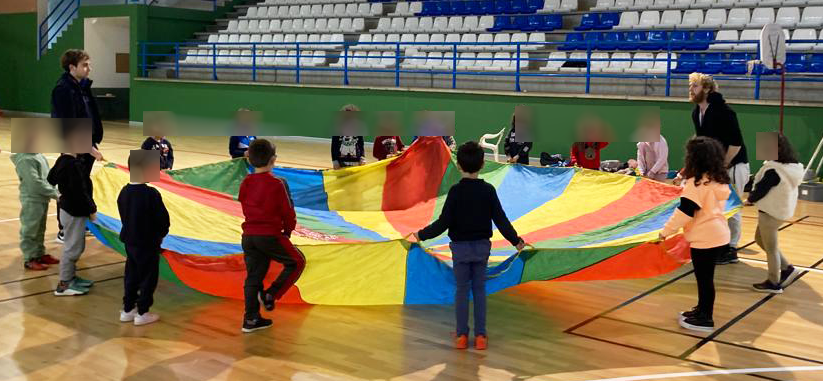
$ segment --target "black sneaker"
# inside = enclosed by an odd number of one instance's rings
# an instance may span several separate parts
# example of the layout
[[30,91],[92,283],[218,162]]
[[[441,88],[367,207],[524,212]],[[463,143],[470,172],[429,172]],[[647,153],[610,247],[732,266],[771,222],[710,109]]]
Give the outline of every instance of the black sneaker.
[[794,266],[789,265],[786,270],[781,270],[780,285],[781,287],[785,287],[794,280],[794,279],[799,272]]
[[716,265],[721,265],[737,263],[740,261],[737,254],[737,249],[731,248],[728,252],[721,254],[715,261]]
[[684,311],[680,313],[680,318],[682,319],[691,318],[696,316],[699,314],[699,310],[697,306],[695,306],[689,311]]
[[254,319],[248,320],[250,319],[245,319],[242,328],[242,332],[248,333],[263,329],[268,328],[272,326],[272,320],[259,317]]
[[710,332],[714,331],[714,323],[712,319],[701,316],[694,316],[689,318],[681,319],[679,323],[681,327],[692,330],[697,331],[706,332]]
[[275,300],[273,295],[267,291],[263,290],[258,293],[258,299],[261,305],[268,311],[273,311],[275,308]]
[[782,289],[779,285],[776,285],[769,280],[757,284],[753,284],[752,287],[755,291],[760,292],[778,294],[784,293]]

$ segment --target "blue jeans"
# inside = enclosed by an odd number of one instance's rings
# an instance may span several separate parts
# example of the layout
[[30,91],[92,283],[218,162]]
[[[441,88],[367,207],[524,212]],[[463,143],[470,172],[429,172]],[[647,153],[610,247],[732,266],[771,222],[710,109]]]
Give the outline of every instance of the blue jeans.
[[470,285],[474,302],[474,329],[475,335],[486,335],[486,295],[485,284],[488,259],[490,254],[491,244],[489,240],[452,242],[450,246],[453,257],[453,268],[456,286],[455,298],[456,328],[457,335],[469,335],[468,321],[469,309],[469,289]]

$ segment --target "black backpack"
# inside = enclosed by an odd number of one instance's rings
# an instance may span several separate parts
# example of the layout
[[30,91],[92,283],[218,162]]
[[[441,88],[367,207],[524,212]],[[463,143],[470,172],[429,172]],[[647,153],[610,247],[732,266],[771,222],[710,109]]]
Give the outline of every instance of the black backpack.
[[542,152],[540,155],[540,162],[541,166],[547,166],[556,167],[565,166],[566,163],[561,154],[549,154],[546,152]]

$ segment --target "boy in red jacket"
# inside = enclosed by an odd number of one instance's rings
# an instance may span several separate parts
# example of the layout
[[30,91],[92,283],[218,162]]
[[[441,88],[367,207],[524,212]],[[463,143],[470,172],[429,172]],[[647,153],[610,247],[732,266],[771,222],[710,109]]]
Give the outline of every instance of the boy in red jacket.
[[[275,177],[271,171],[276,160],[275,148],[267,139],[259,139],[251,143],[248,150],[248,158],[255,171],[244,179],[239,190],[239,196],[244,216],[242,243],[247,274],[244,286],[245,312],[242,331],[247,333],[270,327],[273,321],[261,317],[259,309],[261,301],[267,311],[273,311],[276,300],[280,299],[301,275],[306,263],[305,256],[288,240],[296,225],[296,216],[287,183],[282,179]],[[284,269],[270,287],[264,289],[263,282],[272,260],[283,264]]]

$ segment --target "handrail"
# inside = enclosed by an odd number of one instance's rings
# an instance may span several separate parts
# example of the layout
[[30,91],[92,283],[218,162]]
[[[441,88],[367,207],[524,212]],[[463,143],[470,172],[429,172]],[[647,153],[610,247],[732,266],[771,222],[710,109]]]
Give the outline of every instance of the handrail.
[[[38,59],[42,56],[43,50],[48,49],[48,47],[57,37],[60,32],[75,16],[79,12],[80,6],[80,0],[61,0],[56,7],[52,9],[44,20],[38,25],[37,42],[37,55]],[[54,34],[49,35],[55,25],[62,21]],[[59,9],[63,9],[54,19],[52,24],[52,17]],[[63,17],[69,9],[71,12],[65,18]],[[44,33],[43,29],[43,25],[48,25]],[[45,43],[43,42],[45,38]]]
[[[290,71],[295,73],[295,82],[300,83],[303,72],[343,72],[344,85],[349,85],[349,73],[394,73],[395,86],[399,88],[401,73],[424,73],[432,75],[451,75],[453,89],[457,87],[457,76],[503,76],[514,77],[514,91],[521,91],[520,78],[552,77],[585,78],[586,84],[585,92],[589,94],[592,78],[619,78],[664,79],[666,83],[665,94],[669,97],[672,80],[687,79],[687,74],[672,67],[684,63],[682,54],[695,54],[687,60],[700,67],[704,62],[719,62],[716,78],[720,80],[755,81],[754,99],[759,99],[761,81],[769,82],[777,80],[762,70],[756,70],[745,76],[723,72],[731,62],[737,68],[759,58],[759,40],[718,40],[700,41],[699,44],[729,43],[752,44],[752,50],[732,52],[744,54],[745,59],[725,56],[726,52],[707,50],[672,49],[672,43],[683,43],[670,40],[631,42],[642,47],[631,51],[651,54],[651,57],[625,58],[593,57],[598,41],[575,41],[576,46],[586,46],[586,50],[574,49],[578,53],[583,53],[585,57],[563,58],[535,57],[533,51],[535,46],[565,45],[567,41],[480,42],[471,43],[455,42],[348,42],[344,41],[314,42],[303,41],[283,42],[183,42],[148,41],[141,43],[144,75],[149,68],[162,67],[164,63],[145,65],[146,57],[176,57],[173,67],[178,78],[181,68],[209,68],[217,80],[217,69],[251,70],[253,82],[258,80],[260,71]],[[592,62],[654,62],[642,72],[602,72],[592,67]],[[524,70],[532,62],[585,62],[576,73]],[[429,57],[410,55],[408,48],[417,46],[443,54],[437,67],[416,67],[425,64]],[[493,54],[482,57],[464,58],[460,54],[472,51],[457,48],[463,46],[505,46],[512,49],[481,52]],[[315,55],[314,51],[322,52],[323,59],[338,58],[337,64],[326,66],[302,65],[301,60]],[[496,70],[459,69],[460,60],[492,62]],[[786,82],[823,82],[823,77],[804,72],[804,77],[788,77]],[[800,39],[787,41],[791,43],[823,43],[823,39]],[[664,49],[643,49],[642,45],[666,45]],[[152,49],[173,49],[173,53],[153,53]],[[180,61],[181,56],[196,57],[194,62]],[[718,58],[706,57],[702,54],[719,54]],[[495,55],[500,52],[509,53],[509,57]],[[210,57],[210,64],[198,57]],[[665,68],[658,66],[658,62],[665,62]],[[509,61],[499,67],[496,62]],[[385,65],[372,61],[379,58]],[[311,51],[312,55],[304,55],[303,51]],[[360,65],[364,60],[370,60],[368,64]],[[409,67],[410,59],[415,66]],[[809,52],[799,54],[822,54]],[[372,49],[357,49],[366,46]],[[198,50],[207,50],[204,55]],[[549,54],[545,50],[537,53]]]

